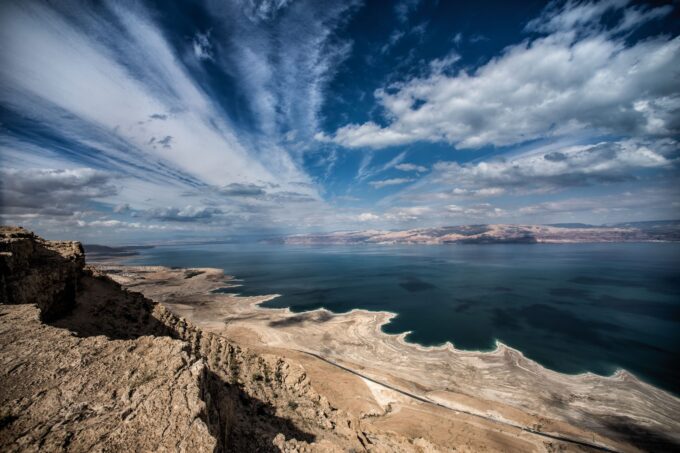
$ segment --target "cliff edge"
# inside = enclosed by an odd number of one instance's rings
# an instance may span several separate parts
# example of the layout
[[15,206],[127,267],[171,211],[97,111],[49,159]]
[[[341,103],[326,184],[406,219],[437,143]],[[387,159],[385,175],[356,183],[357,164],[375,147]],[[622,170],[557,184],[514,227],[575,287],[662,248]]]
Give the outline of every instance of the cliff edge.
[[360,421],[337,409],[315,391],[303,368],[279,356],[254,353],[218,335],[203,331],[140,294],[126,290],[106,276],[87,266],[80,243],[48,241],[18,227],[0,227],[0,444],[1,451],[402,451],[432,451],[423,439],[412,440],[362,427]]

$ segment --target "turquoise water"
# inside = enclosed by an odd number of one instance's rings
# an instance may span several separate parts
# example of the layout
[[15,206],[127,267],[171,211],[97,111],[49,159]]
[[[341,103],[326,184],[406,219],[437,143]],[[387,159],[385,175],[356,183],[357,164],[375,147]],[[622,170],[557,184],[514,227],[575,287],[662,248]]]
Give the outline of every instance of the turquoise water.
[[679,394],[680,387],[680,244],[650,243],[646,244],[611,244],[384,246],[300,246],[245,244],[216,244],[196,246],[165,246],[142,251],[142,255],[129,259],[129,263],[189,267],[216,267],[243,280],[238,292],[247,295],[279,293],[283,296],[263,304],[268,307],[290,307],[294,312],[324,307],[335,312],[345,312],[355,308],[392,311],[399,315],[383,329],[391,334],[412,331],[407,340],[425,345],[437,345],[447,341],[462,349],[488,350],[499,340],[549,368],[566,373],[593,372],[607,376],[619,368],[627,369],[647,381]]

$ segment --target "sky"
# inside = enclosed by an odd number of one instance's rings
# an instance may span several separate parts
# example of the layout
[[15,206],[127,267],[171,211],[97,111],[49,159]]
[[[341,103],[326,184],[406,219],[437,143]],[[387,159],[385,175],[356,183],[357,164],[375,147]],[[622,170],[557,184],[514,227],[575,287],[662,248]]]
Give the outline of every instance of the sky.
[[398,229],[484,223],[609,223],[680,218],[680,2],[633,2],[624,0],[539,2],[402,0],[397,1],[239,0],[58,2],[1,0],[0,5],[0,213],[4,224],[20,224],[47,237],[113,243],[246,238],[251,236],[364,229]]

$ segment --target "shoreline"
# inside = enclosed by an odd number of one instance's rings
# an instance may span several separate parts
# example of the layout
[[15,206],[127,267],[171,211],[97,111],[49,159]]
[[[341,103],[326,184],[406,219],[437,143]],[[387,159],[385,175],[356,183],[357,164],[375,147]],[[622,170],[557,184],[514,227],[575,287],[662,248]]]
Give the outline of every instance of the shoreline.
[[[354,308],[345,312],[335,312],[328,308],[324,307],[308,310],[295,311],[288,307],[266,307],[261,305],[284,295],[276,294],[257,296],[244,296],[240,293],[220,292],[220,287],[210,293],[213,294],[227,294],[237,297],[263,297],[267,298],[256,304],[258,308],[269,310],[288,310],[287,314],[293,315],[300,314],[308,314],[312,315],[318,312],[325,312],[332,316],[349,315],[356,312],[361,313],[385,315],[386,320],[379,326],[382,334],[395,337],[405,346],[414,347],[424,352],[447,350],[453,353],[498,353],[500,349],[510,350],[520,355],[526,360],[530,360],[548,371],[568,376],[575,376],[596,377],[606,379],[620,379],[622,375],[631,378],[680,398],[678,394],[649,382],[631,371],[619,366],[610,374],[601,374],[591,371],[572,373],[555,370],[528,356],[524,352],[505,343],[498,338],[494,338],[494,347],[487,349],[465,349],[456,347],[454,343],[449,340],[437,345],[426,345],[405,339],[413,330],[397,333],[384,332],[383,327],[391,323],[393,319],[399,315],[399,313],[383,310],[372,310],[360,308]],[[228,281],[246,282],[245,280],[224,274]],[[242,287],[246,285],[240,284],[239,285],[227,286],[222,288]],[[222,270],[216,268],[209,269]]]
[[313,315],[325,313],[333,317],[356,314],[361,315],[385,315],[385,321],[378,325],[381,334],[394,338],[405,347],[414,348],[421,352],[427,353],[432,352],[448,352],[458,355],[468,354],[473,355],[482,354],[499,355],[508,350],[519,355],[524,360],[532,362],[543,371],[574,378],[579,377],[618,380],[628,378],[667,393],[676,398],[680,398],[679,396],[668,390],[655,385],[641,378],[634,373],[619,366],[610,375],[603,375],[590,371],[586,371],[578,373],[569,373],[551,369],[538,361],[527,356],[520,350],[504,343],[498,339],[494,339],[495,347],[491,349],[465,349],[457,348],[452,342],[448,340],[440,345],[425,345],[407,340],[405,336],[414,331],[408,331],[400,333],[392,333],[386,332],[381,328],[391,323],[392,319],[400,314],[383,310],[371,310],[359,308],[355,308],[345,312],[334,312],[328,308],[322,307],[310,310],[294,311],[289,308],[265,307],[261,305],[282,295],[278,294],[259,296],[242,296],[234,293],[234,297],[264,297],[268,298],[255,304],[259,310],[283,310],[285,314],[290,315],[304,314]]
[[[384,321],[378,324],[380,334],[394,338],[404,346],[414,348],[422,352],[448,352],[454,354],[499,354],[506,350],[520,355],[522,359],[533,363],[544,371],[575,378],[584,377],[617,380],[628,378],[667,393],[672,396],[680,399],[680,395],[647,381],[631,371],[619,366],[609,375],[588,371],[572,373],[555,370],[526,355],[519,349],[511,346],[496,338],[494,340],[494,347],[489,349],[467,349],[457,348],[454,343],[448,340],[438,345],[426,345],[405,339],[413,330],[397,333],[384,332],[383,327],[390,324],[394,318],[399,317],[399,313],[383,310],[372,310],[361,308],[354,308],[345,312],[335,312],[328,308],[322,307],[309,310],[294,311],[289,307],[266,307],[261,305],[285,295],[282,294],[272,294],[244,296],[240,293],[225,293],[217,291],[223,288],[246,287],[243,283],[231,286],[221,286],[208,291],[211,294],[223,296],[227,295],[239,298],[257,298],[261,300],[253,305],[258,309],[276,311],[282,310],[285,315],[292,316],[303,314],[313,315],[324,313],[332,317],[336,317],[355,314],[371,316],[373,315],[384,316]],[[96,266],[114,265],[124,267],[160,267],[175,270],[184,270],[193,269],[217,271],[222,273],[224,277],[224,283],[232,282],[245,282],[245,279],[225,274],[223,269],[217,268],[192,268],[170,267],[159,265],[144,265],[128,264],[115,260],[91,263]],[[412,244],[408,243],[396,245],[439,245],[437,244]],[[676,242],[674,241],[644,241],[638,243],[659,242]],[[567,242],[543,242],[547,244],[562,244]],[[367,244],[371,245],[393,245],[391,244]],[[461,245],[470,245],[463,242]],[[602,243],[613,243],[611,242],[598,242]],[[448,245],[458,245],[453,243]],[[290,244],[296,246],[299,244]]]
[[463,411],[508,422],[550,433],[586,440],[598,439],[598,443],[626,451],[611,440],[625,441],[625,426],[641,426],[645,432],[657,432],[674,445],[680,443],[680,421],[675,414],[680,413],[680,399],[669,392],[644,381],[628,371],[620,368],[608,377],[589,372],[570,374],[554,371],[527,357],[520,351],[497,340],[495,349],[488,351],[471,351],[458,349],[450,342],[437,346],[425,346],[407,341],[405,332],[395,334],[384,332],[381,328],[397,315],[391,312],[354,309],[344,313],[335,313],[325,308],[296,312],[287,308],[269,308],[261,305],[279,295],[249,296],[210,292],[229,285],[230,280],[221,269],[206,268],[172,269],[160,266],[123,266],[112,264],[103,268],[115,280],[132,290],[164,304],[171,310],[210,331],[219,333],[252,347],[317,355],[374,380],[416,395],[454,411]]
[[[294,311],[287,307],[266,307],[261,305],[284,295],[278,294],[251,296],[244,296],[239,293],[227,293],[215,292],[214,294],[227,294],[237,297],[263,297],[264,299],[255,304],[258,309],[269,310],[284,310],[285,314],[292,316],[300,314],[306,314],[313,315],[321,313],[325,313],[333,317],[353,314],[382,315],[386,318],[379,326],[381,334],[394,338],[406,347],[412,347],[422,352],[445,351],[455,354],[499,354],[505,351],[511,351],[519,355],[525,360],[533,362],[545,371],[571,377],[585,377],[618,380],[628,378],[667,393],[679,399],[680,395],[646,380],[631,371],[619,366],[610,374],[599,374],[592,371],[586,371],[575,373],[570,373],[552,369],[546,366],[535,359],[528,357],[524,352],[505,343],[498,339],[494,339],[494,347],[489,349],[466,349],[458,348],[450,340],[438,345],[426,345],[405,339],[413,330],[397,333],[384,332],[383,327],[391,323],[392,320],[400,314],[384,310],[372,310],[360,308],[354,308],[345,312],[335,312],[325,307],[308,310]],[[237,281],[246,281],[242,279],[233,279]],[[223,271],[217,268],[207,268],[216,270]],[[234,276],[225,275],[226,279]],[[243,285],[235,285],[238,287]]]

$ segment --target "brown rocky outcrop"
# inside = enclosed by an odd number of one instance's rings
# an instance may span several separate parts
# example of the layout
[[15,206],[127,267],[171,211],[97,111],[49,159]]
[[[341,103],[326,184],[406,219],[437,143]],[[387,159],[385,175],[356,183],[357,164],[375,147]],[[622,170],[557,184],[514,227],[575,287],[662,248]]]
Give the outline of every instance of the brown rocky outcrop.
[[48,242],[20,228],[0,227],[0,408],[0,451],[369,451],[422,450],[416,444],[392,433],[362,432],[359,421],[332,407],[326,398],[316,392],[302,367],[278,356],[254,353],[215,334],[204,332],[143,295],[126,290],[106,276],[85,266],[82,247],[76,242]]
[[21,228],[15,227],[2,227],[0,234],[0,304],[36,304],[40,310],[41,319],[46,320],[56,317],[70,309],[75,299],[78,278],[83,268],[85,260],[82,246],[78,242],[66,241],[52,241],[48,242]]

